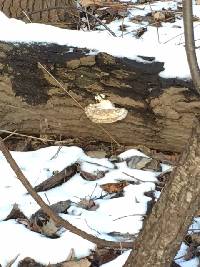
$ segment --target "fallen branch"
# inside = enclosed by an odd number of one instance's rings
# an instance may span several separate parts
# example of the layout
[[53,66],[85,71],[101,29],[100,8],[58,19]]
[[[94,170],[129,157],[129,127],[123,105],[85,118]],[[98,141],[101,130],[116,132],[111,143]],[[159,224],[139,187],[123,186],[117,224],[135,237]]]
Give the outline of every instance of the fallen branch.
[[29,193],[45,213],[50,217],[51,217],[54,222],[75,234],[76,234],[89,241],[96,244],[98,247],[102,247],[123,248],[130,248],[134,247],[132,242],[119,242],[107,241],[103,239],[98,238],[79,229],[71,224],[67,221],[63,219],[53,211],[52,210],[43,200],[37,193],[24,175],[9,151],[5,145],[1,137],[0,138],[0,149],[2,152],[7,161],[10,165],[17,177]]

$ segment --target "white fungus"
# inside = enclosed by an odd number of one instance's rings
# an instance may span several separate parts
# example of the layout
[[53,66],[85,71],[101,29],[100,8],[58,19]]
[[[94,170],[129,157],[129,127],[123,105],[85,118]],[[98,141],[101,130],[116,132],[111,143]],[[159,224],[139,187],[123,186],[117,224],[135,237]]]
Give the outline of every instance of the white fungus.
[[110,100],[105,100],[103,95],[99,95],[95,97],[95,99],[100,102],[95,104],[89,104],[86,108],[85,106],[85,111],[86,115],[92,122],[97,123],[113,123],[120,120],[124,119],[127,116],[128,112],[125,108],[119,108],[115,107],[113,103],[112,104]]

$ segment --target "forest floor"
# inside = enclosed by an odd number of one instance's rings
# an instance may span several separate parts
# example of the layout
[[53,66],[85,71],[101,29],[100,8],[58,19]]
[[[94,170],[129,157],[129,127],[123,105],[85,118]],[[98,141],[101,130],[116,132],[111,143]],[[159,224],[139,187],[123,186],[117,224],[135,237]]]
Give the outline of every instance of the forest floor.
[[[158,153],[153,156],[148,149],[144,149],[145,154],[135,149],[129,149],[121,153],[109,152],[97,147],[93,150],[83,151],[81,147],[69,146],[47,146],[47,147],[24,152],[13,151],[12,154],[21,169],[33,186],[37,186],[44,182],[41,186],[39,193],[43,200],[48,204],[65,219],[79,228],[97,237],[118,242],[134,241],[142,227],[143,222],[150,212],[153,205],[159,197],[165,182],[169,179],[171,171],[176,163],[176,156],[168,157]],[[102,249],[97,251],[94,244],[57,226],[41,212],[37,212],[39,207],[26,191],[17,179],[4,157],[0,153],[0,234],[2,242],[0,253],[0,266],[23,266],[27,264],[34,266],[44,266],[61,263],[61,266],[104,267],[122,267],[131,251],[123,248],[114,250]],[[139,47],[142,43],[142,57],[152,55],[158,60],[165,62],[165,69],[161,75],[165,77],[177,76],[181,78],[189,78],[187,63],[184,50],[184,40],[181,1],[153,1],[139,5],[134,1],[128,4],[124,2],[111,4],[106,7],[100,5],[95,12],[102,23],[97,23],[96,19],[88,21],[87,15],[82,17],[80,36],[77,41],[78,33],[71,33],[72,39],[68,35],[67,39],[73,45],[85,46],[91,49],[113,53],[117,56],[130,56],[130,48],[138,55],[140,54]],[[0,21],[8,26],[0,28],[0,40],[16,42],[27,41],[53,42],[51,31],[56,32],[63,37],[64,29],[52,30],[51,26],[42,25],[40,34],[40,25],[31,23],[28,25],[16,20],[6,18],[1,12]],[[200,231],[200,218],[195,218],[183,243],[174,261],[174,266],[189,267],[199,267],[199,249],[200,241],[197,235]],[[61,171],[67,167],[75,172],[68,176],[64,173],[60,182],[49,188],[49,179],[53,180]],[[102,37],[107,38],[107,33],[120,37],[118,45],[115,49],[114,45],[115,39],[110,39],[110,45],[102,44]],[[195,27],[199,26],[200,6],[194,4]],[[90,37],[90,41],[84,39],[83,31],[91,29],[90,33],[86,32]],[[102,35],[95,40],[95,33],[103,31]],[[178,69],[174,61],[174,52],[179,63]],[[32,38],[27,34],[32,27]],[[64,45],[66,40],[57,38]],[[88,0],[83,3],[83,7],[88,5]],[[46,35],[43,29],[47,29],[48,34]],[[101,38],[101,45],[97,43]],[[156,49],[157,53],[150,53]],[[47,188],[43,189],[44,183]],[[171,47],[173,52],[169,53]],[[10,144],[10,148],[15,146]]]

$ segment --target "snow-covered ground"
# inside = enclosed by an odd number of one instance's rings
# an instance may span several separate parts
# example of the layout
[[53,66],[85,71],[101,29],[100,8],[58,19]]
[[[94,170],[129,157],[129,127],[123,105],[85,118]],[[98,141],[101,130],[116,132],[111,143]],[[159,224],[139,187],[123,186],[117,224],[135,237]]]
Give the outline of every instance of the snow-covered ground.
[[[166,78],[171,77],[179,77],[183,79],[189,79],[190,75],[186,57],[184,45],[183,24],[183,19],[179,12],[174,23],[164,22],[162,23],[162,27],[157,28],[153,26],[148,26],[147,23],[140,24],[131,22],[131,18],[137,15],[144,15],[152,11],[162,10],[162,8],[176,10],[177,6],[177,1],[157,1],[157,2],[140,6],[143,10],[132,8],[129,15],[124,20],[124,24],[129,26],[122,39],[119,28],[122,23],[122,20],[116,20],[109,24],[108,27],[115,32],[118,37],[111,36],[109,32],[104,30],[98,31],[88,32],[63,29],[48,25],[44,25],[35,23],[27,23],[14,19],[8,19],[4,14],[0,12],[0,40],[15,42],[45,42],[84,48],[108,53],[120,57],[125,57],[133,59],[142,60],[138,55],[144,56],[155,57],[156,62],[157,61],[165,62],[164,69],[159,75]],[[148,27],[147,30],[142,37],[138,39],[133,37],[133,32],[143,25]],[[200,40],[199,22],[194,22],[195,32],[195,39]],[[194,12],[195,16],[200,17],[200,9],[199,5],[194,5]],[[196,49],[197,57],[200,58],[199,53],[200,53],[199,49]],[[197,47],[200,41],[197,41]]]
[[[47,202],[46,194],[51,204],[55,203],[59,201],[70,200],[77,204],[81,199],[86,198],[98,199],[94,202],[100,206],[96,211],[89,211],[74,205],[70,207],[67,214],[61,215],[74,225],[83,230],[104,239],[111,240],[118,240],[107,233],[116,232],[134,234],[138,233],[142,226],[143,214],[146,214],[147,202],[151,199],[143,195],[144,193],[155,189],[156,173],[149,171],[136,170],[128,168],[125,162],[116,164],[119,168],[115,169],[113,164],[107,158],[97,159],[89,157],[78,147],[63,147],[56,158],[50,159],[56,154],[58,147],[54,146],[31,152],[11,152],[14,158],[22,170],[33,186],[37,185],[52,175],[53,172],[60,171],[66,167],[76,162],[80,163],[82,169],[88,172],[93,173],[104,170],[109,170],[102,179],[91,181],[86,181],[78,173],[72,177],[69,181],[56,188],[40,193],[42,198]],[[29,230],[24,226],[12,220],[0,221],[0,232],[1,240],[4,240],[0,250],[0,262],[3,267],[8,261],[14,258],[19,254],[18,258],[14,265],[16,266],[18,261],[26,257],[31,257],[39,262],[46,264],[60,262],[66,260],[71,248],[74,248],[76,257],[83,257],[89,254],[91,250],[95,248],[95,245],[67,231],[61,234],[61,237],[57,239],[50,239],[39,234]],[[26,194],[26,190],[21,184],[2,155],[0,154],[1,177],[0,182],[0,220],[4,220],[10,212],[14,203],[18,204],[21,210],[28,218],[40,208],[30,196]],[[99,185],[115,182],[122,180],[134,181],[134,179],[127,176],[124,172],[144,181],[149,181],[136,185],[130,184],[124,188],[124,196],[119,198],[101,198],[105,193]],[[140,152],[134,149],[123,153],[119,156],[123,159],[136,155],[144,155]],[[142,214],[137,216],[132,216],[135,214]]]
[[[147,202],[152,199],[144,195],[144,193],[155,189],[155,183],[158,172],[140,170],[129,168],[124,160],[134,156],[145,156],[144,154],[134,149],[129,150],[119,155],[122,161],[115,165],[106,158],[99,159],[88,157],[80,147],[62,147],[57,157],[52,158],[58,150],[57,146],[40,149],[32,152],[11,152],[14,158],[25,175],[34,187],[35,186],[48,178],[56,171],[60,171],[73,163],[78,162],[83,170],[94,174],[100,171],[109,170],[103,178],[93,181],[88,181],[82,178],[79,173],[75,174],[69,181],[53,189],[39,193],[45,202],[52,204],[60,201],[71,200],[73,203],[69,209],[67,214],[61,214],[62,217],[79,228],[91,234],[107,240],[119,241],[118,237],[114,237],[108,233],[118,232],[116,233],[135,235],[141,229],[143,221],[143,214],[145,214],[147,209]],[[0,154],[1,177],[0,182],[0,234],[2,242],[0,253],[0,264],[4,266],[18,255],[19,255],[13,266],[17,266],[18,262],[26,257],[30,257],[44,264],[60,262],[66,260],[72,248],[74,249],[76,258],[86,257],[96,245],[68,231],[63,231],[59,238],[51,239],[28,229],[14,220],[3,221],[11,211],[14,203],[18,204],[21,211],[28,217],[29,217],[39,209],[37,203],[27,194],[25,189],[18,180],[8,164],[2,154]],[[120,180],[133,182],[134,178],[128,177],[125,173],[143,181],[145,181],[138,184],[130,184],[125,186],[123,196],[118,198],[102,197],[105,193],[99,185],[110,183],[116,183]],[[84,209],[76,205],[81,199],[87,199],[89,198],[94,199],[95,204],[99,206],[95,211]],[[115,266],[122,267],[129,254],[130,249],[114,260],[101,266],[108,267]],[[198,266],[198,259],[196,258],[186,262],[182,257],[177,262],[183,266],[187,266],[191,267]],[[176,258],[178,258],[186,253],[187,246],[183,244]],[[200,228],[198,219],[191,228]],[[170,167],[166,165],[162,165],[162,171],[166,171]]]
[[[66,214],[60,215],[79,228],[89,233],[108,240],[118,240],[108,233],[115,232],[137,234],[142,226],[143,215],[146,211],[149,198],[144,196],[144,192],[154,190],[157,173],[152,171],[145,171],[128,168],[125,162],[119,163],[117,170],[108,159],[96,159],[86,156],[82,149],[77,147],[63,147],[59,153],[57,158],[51,159],[59,147],[49,147],[32,152],[11,152],[22,170],[33,186],[37,185],[52,175],[53,171],[59,171],[75,162],[80,162],[84,170],[90,172],[109,170],[103,178],[95,181],[86,181],[77,173],[66,183],[56,188],[47,191],[45,195],[42,191],[41,196],[47,203],[47,197],[51,204],[68,199],[76,203],[82,198],[92,197],[99,206],[97,210],[91,211],[72,205]],[[133,34],[141,25],[131,22],[130,18],[139,15],[145,15],[151,11],[161,10],[162,8],[176,10],[178,1],[157,1],[149,5],[140,5],[145,8],[141,10],[132,8],[123,23],[129,27],[122,37],[119,28],[123,20],[114,20],[108,26],[119,37],[113,37],[100,26],[98,31],[90,32],[66,30],[51,26],[34,23],[26,23],[14,19],[10,19],[0,12],[0,40],[15,42],[45,42],[84,48],[85,47],[97,52],[106,52],[119,57],[126,57],[138,60],[143,60],[137,55],[153,57],[158,61],[164,62],[164,70],[159,74],[163,77],[177,77],[190,80],[189,70],[185,53],[182,15],[177,15],[174,23],[163,22],[161,27],[157,28],[143,23],[148,28],[141,38],[136,39]],[[1,239],[0,264],[4,267],[10,261],[19,255],[13,266],[17,266],[18,261],[26,257],[30,257],[44,264],[61,262],[66,259],[72,248],[75,252],[75,256],[79,258],[89,255],[91,250],[95,248],[95,245],[67,231],[63,232],[59,238],[51,239],[29,230],[23,225],[18,223],[14,220],[3,221],[12,209],[13,204],[17,203],[25,215],[29,217],[38,210],[38,206],[30,196],[26,194],[26,191],[17,179],[4,158],[0,153],[0,235]],[[100,185],[121,180],[134,180],[123,173],[125,172],[137,178],[148,182],[137,184],[130,184],[124,188],[124,195],[119,198],[100,198],[103,192]],[[188,247],[183,243],[176,258],[181,267],[199,267],[198,257],[186,262],[182,256]],[[130,252],[129,250],[111,262],[102,265],[102,267],[122,267]],[[135,150],[130,150],[119,156],[123,159],[131,156],[143,154]],[[195,39],[200,39],[199,22],[195,22]],[[200,5],[194,5],[194,15],[200,18]],[[197,218],[191,228],[198,229],[200,223]],[[199,49],[196,49],[197,57],[200,58]],[[99,163],[99,165],[92,164],[87,162]],[[199,40],[195,44],[199,46]],[[141,214],[137,216],[128,215]]]

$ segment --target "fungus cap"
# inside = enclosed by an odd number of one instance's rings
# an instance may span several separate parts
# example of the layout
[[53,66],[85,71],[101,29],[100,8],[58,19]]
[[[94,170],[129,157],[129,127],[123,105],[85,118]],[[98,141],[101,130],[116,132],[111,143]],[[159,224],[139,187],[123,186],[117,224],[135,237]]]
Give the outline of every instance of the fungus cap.
[[127,116],[128,112],[125,108],[116,108],[113,103],[112,104],[110,100],[99,99],[100,102],[95,104],[89,104],[85,109],[86,116],[93,122],[96,123],[113,123],[120,120],[124,119]]

